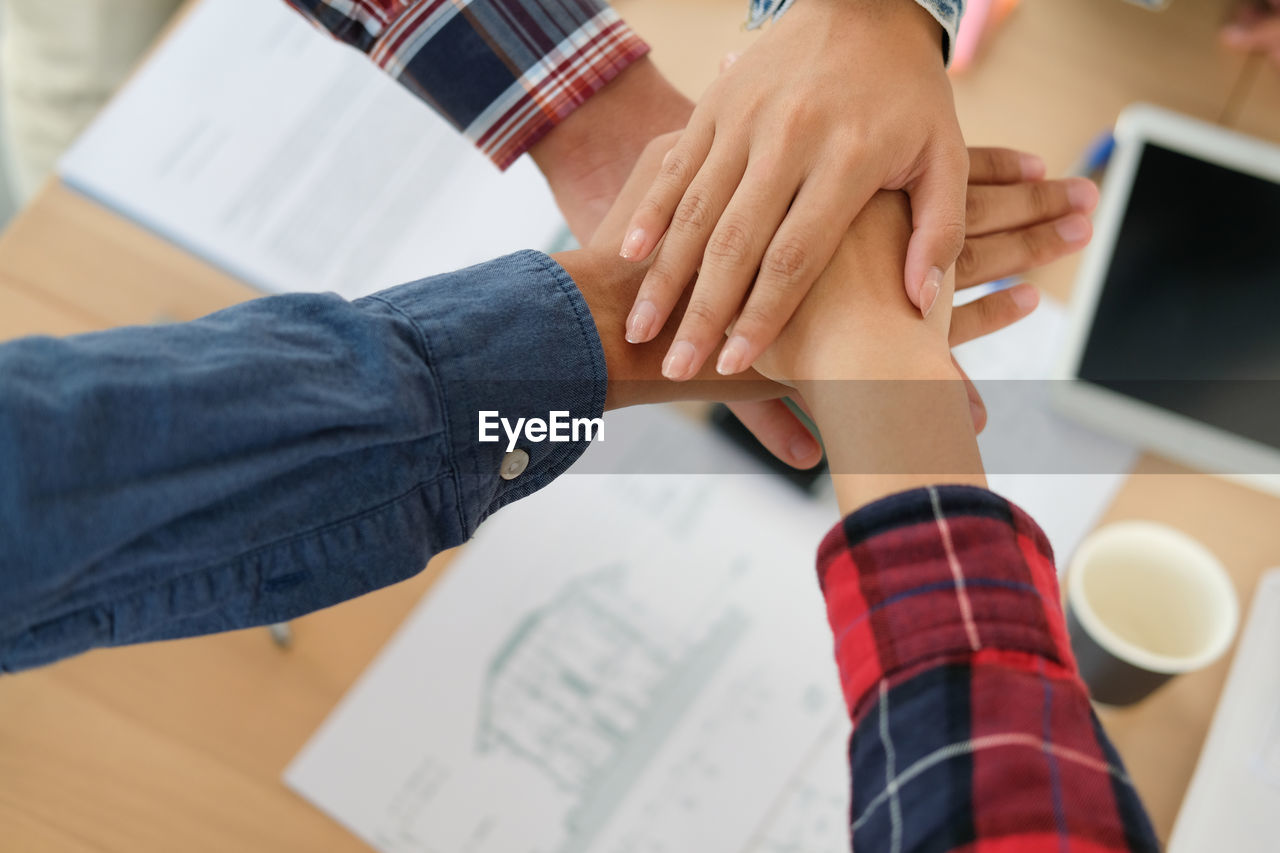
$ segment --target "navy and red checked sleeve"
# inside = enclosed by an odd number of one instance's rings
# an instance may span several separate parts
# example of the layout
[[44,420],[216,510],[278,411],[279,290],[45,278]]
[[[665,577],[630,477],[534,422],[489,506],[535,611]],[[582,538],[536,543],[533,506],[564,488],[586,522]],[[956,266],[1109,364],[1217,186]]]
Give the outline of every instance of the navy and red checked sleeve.
[[559,0],[550,3],[521,0],[353,0],[286,0],[290,5],[337,38],[368,54],[376,64],[429,104],[501,168],[505,168],[635,60],[650,49],[603,0]]
[[888,497],[851,514],[826,537],[819,550],[819,576],[834,634],[836,658],[854,727],[849,750],[852,776],[851,831],[855,850],[1000,852],[1009,851],[1159,851],[1157,839],[1125,768],[1094,715],[1070,650],[1051,551],[1045,535],[1025,513],[989,491],[967,487],[931,487]]

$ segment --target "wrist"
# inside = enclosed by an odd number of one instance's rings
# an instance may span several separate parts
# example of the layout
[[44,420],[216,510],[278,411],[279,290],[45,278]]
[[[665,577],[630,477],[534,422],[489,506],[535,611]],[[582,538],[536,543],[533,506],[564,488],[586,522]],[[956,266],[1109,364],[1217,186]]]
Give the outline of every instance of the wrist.
[[[945,60],[947,33],[941,23],[920,3],[911,0],[812,0],[795,4],[778,23],[791,19],[795,26],[810,27],[818,26],[829,27],[833,24],[850,24],[857,33],[874,39],[877,44],[890,45],[897,51],[906,48],[925,50],[924,56]],[[847,39],[841,36],[840,40],[847,43]]]
[[961,374],[952,361],[906,356],[900,363],[901,370],[876,369],[858,378],[811,380],[798,385],[823,438],[840,509],[846,514],[887,495],[928,485],[950,484],[986,487],[986,481],[974,432],[968,397]]
[[647,56],[635,61],[531,148],[529,153],[546,178],[576,238],[584,246],[625,183],[639,155],[654,137],[685,127],[694,105],[671,85]]

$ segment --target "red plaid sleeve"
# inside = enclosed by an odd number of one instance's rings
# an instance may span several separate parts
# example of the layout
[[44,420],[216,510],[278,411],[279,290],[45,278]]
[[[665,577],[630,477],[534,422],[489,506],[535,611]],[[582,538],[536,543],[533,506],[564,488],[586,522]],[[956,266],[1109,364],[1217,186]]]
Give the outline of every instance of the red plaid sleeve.
[[372,60],[440,113],[499,166],[504,169],[649,48],[603,0],[568,0],[562,3],[530,0],[347,0],[285,0],[333,36],[369,54]]
[[908,492],[879,501],[849,516],[826,537],[819,551],[819,575],[834,636],[837,661],[854,726],[850,749],[853,796],[850,819],[854,850],[917,850],[1001,853],[1008,851],[1158,851],[1158,841],[1125,769],[1093,713],[1069,647],[1051,552],[1045,535],[1025,513],[988,491],[963,487],[937,487]]

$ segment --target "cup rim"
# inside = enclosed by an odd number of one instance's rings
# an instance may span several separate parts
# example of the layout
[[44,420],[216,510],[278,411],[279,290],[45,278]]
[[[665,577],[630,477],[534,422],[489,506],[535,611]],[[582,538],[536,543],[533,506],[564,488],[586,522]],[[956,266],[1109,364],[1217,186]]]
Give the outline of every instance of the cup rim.
[[[1154,673],[1175,675],[1200,669],[1214,662],[1223,655],[1234,641],[1239,621],[1239,601],[1229,575],[1219,559],[1202,543],[1180,530],[1161,523],[1141,520],[1114,522],[1096,530],[1078,547],[1069,565],[1067,580],[1067,599],[1073,615],[1092,638],[1110,654],[1120,660]],[[1226,611],[1214,635],[1201,651],[1187,656],[1165,655],[1145,649],[1126,640],[1107,627],[1094,612],[1084,591],[1084,572],[1081,568],[1098,548],[1116,538],[1125,538],[1139,535],[1147,539],[1156,538],[1185,551],[1200,564],[1212,584],[1220,588]]]

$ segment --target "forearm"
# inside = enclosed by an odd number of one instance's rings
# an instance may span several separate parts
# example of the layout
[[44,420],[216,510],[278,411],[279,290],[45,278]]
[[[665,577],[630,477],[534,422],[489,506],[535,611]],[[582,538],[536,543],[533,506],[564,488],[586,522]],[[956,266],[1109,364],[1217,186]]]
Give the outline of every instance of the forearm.
[[530,148],[530,155],[547,179],[576,238],[584,245],[607,213],[645,146],[658,135],[685,128],[694,104],[676,90],[648,57],[642,57],[626,68]]
[[645,53],[647,46],[603,0],[583,0],[573,3],[530,3],[499,4],[486,0],[467,4],[434,2],[430,0],[387,0],[376,3],[352,3],[345,0],[286,0],[290,5],[338,39],[363,52],[458,129],[501,168],[505,168]]
[[[480,266],[406,285],[354,302],[324,294],[300,294],[255,300],[191,323],[115,330],[67,339],[33,338],[0,345],[0,672],[22,669],[92,648],[199,634],[285,620],[414,575],[435,553],[465,541],[491,512],[542,487],[568,468],[586,448],[590,437],[557,443],[523,436],[510,454],[507,435],[480,441],[480,412],[515,421],[561,413],[593,420],[609,407],[671,399],[691,391],[661,380],[656,348],[626,348],[619,330],[638,281],[633,267],[615,259],[592,261],[588,252],[565,253],[562,266],[539,252],[523,252]],[[727,398],[768,396],[774,385],[748,379],[723,389]]]
[[420,571],[432,554],[466,540],[488,513],[545,485],[577,459],[586,443],[521,443],[528,465],[510,480],[501,477],[507,442],[478,442],[478,412],[491,409],[512,420],[566,409],[575,417],[600,417],[606,395],[606,366],[591,316],[571,278],[543,254],[528,252],[349,303],[333,295],[293,295],[257,300],[188,324],[115,330],[63,340],[33,338],[0,345],[0,670],[20,669],[90,648],[222,630],[289,618],[369,591]]
[[1027,515],[987,490],[930,487],[880,500],[849,516],[828,535],[819,550],[819,575],[836,644],[836,657],[854,729],[850,752],[853,781],[852,832],[855,849],[915,849],[966,850],[986,844],[1031,851],[1068,849],[1077,845],[1098,851],[1159,850],[1157,840],[1123,765],[1095,717],[1070,651],[1051,553],[1043,533]]
[[928,485],[967,485],[985,487],[986,483],[966,391],[959,375],[949,359],[917,360],[917,355],[884,341],[878,352],[849,359],[845,378],[801,383],[800,390],[823,437],[840,511],[848,513],[888,495]]

